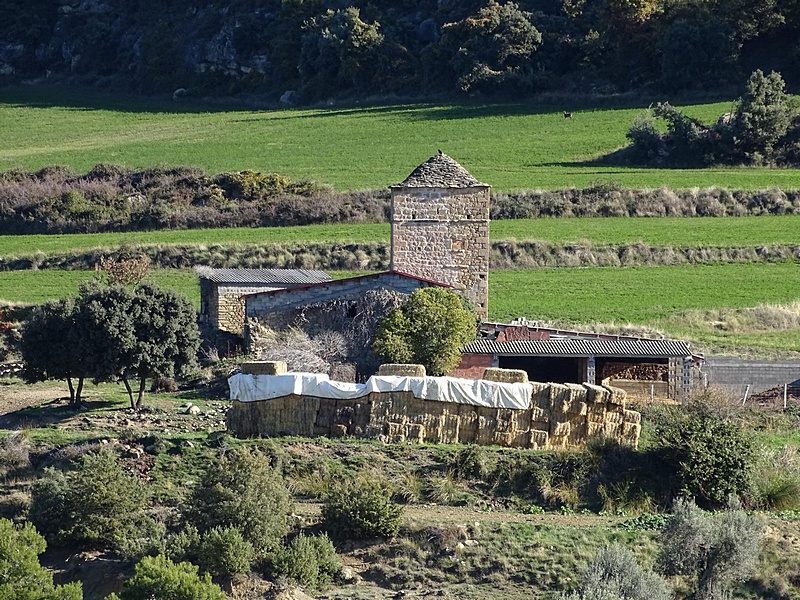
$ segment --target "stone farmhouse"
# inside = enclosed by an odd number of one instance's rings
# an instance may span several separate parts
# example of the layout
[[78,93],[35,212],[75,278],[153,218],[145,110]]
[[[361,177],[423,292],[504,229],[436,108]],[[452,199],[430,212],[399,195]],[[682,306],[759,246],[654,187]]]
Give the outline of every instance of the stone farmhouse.
[[[480,378],[487,367],[524,370],[531,381],[600,385],[613,381],[635,395],[677,399],[688,394],[692,370],[699,360],[684,342],[557,330],[533,326],[525,320],[509,324],[488,323],[489,231],[490,186],[477,180],[454,159],[440,152],[422,163],[402,182],[391,186],[391,263],[387,272],[333,281],[321,271],[213,269],[201,274],[201,317],[212,328],[245,337],[245,348],[257,347],[260,324],[277,331],[301,324],[305,330],[320,323],[352,334],[352,322],[367,315],[376,320],[383,315],[365,312],[364,300],[382,292],[394,295],[394,304],[384,299],[385,310],[399,304],[401,298],[424,286],[444,285],[464,294],[473,304],[483,323],[480,338],[466,347],[462,363],[452,374],[459,377]],[[362,339],[369,343],[369,332]]]

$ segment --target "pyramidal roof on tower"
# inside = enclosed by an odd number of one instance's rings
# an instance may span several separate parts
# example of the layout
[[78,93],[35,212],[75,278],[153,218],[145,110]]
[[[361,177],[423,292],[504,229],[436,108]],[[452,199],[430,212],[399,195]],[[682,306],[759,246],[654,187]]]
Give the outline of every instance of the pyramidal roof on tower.
[[433,156],[419,166],[401,183],[390,187],[407,188],[456,188],[479,187],[489,187],[488,185],[480,182],[476,179],[463,167],[456,161],[447,155],[440,152],[439,154]]

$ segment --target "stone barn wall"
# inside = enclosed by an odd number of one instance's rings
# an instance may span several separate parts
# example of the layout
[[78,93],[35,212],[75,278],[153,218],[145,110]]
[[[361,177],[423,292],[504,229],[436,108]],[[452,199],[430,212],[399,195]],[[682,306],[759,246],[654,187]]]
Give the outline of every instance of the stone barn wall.
[[475,306],[476,312],[481,319],[488,319],[489,211],[490,192],[488,186],[460,188],[427,188],[394,186],[392,190],[392,221],[391,226],[392,248],[391,266],[394,270],[447,284],[465,295]]
[[293,435],[310,436],[350,436],[380,439],[387,442],[442,443],[476,444],[538,449],[561,449],[583,447],[592,437],[605,436],[636,447],[640,432],[640,413],[625,409],[625,392],[614,388],[591,385],[534,383],[530,409],[493,408],[466,404],[417,399],[412,392],[374,392],[358,399],[339,399],[292,395],[266,400],[246,402],[234,401],[227,415],[227,427],[237,437]]

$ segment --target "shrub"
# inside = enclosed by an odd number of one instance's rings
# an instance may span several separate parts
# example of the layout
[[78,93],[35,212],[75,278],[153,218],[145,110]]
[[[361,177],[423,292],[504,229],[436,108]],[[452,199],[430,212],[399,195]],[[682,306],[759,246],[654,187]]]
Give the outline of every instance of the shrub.
[[662,158],[661,154],[664,150],[660,132],[655,128],[655,121],[650,110],[648,109],[636,117],[625,136],[632,142],[631,151],[633,160],[639,162],[658,162]]
[[197,563],[203,571],[207,572],[214,576],[230,576],[249,572],[256,553],[251,543],[245,540],[241,532],[233,527],[214,527],[200,537],[197,549]]
[[301,533],[287,546],[278,549],[273,557],[273,574],[288,577],[306,587],[314,589],[333,580],[340,569],[340,563],[333,545],[326,535],[314,536],[306,536]]
[[753,480],[753,490],[755,502],[757,507],[764,510],[776,511],[797,509],[800,505],[800,455],[795,447],[787,446],[779,451],[763,449],[755,466]]
[[672,596],[670,584],[658,575],[641,567],[632,552],[620,544],[614,544],[602,548],[581,574],[581,580],[578,590],[568,595],[561,595],[562,600],[670,600]]
[[79,469],[63,473],[51,468],[33,485],[30,513],[30,519],[48,539],[58,544],[75,543],[88,546],[135,552],[135,541],[145,544],[149,541],[142,538],[142,531],[152,531],[152,522],[144,513],[147,491],[138,479],[125,471],[111,450],[83,455]]
[[719,516],[706,513],[689,500],[677,499],[673,507],[673,511],[659,539],[661,546],[658,560],[665,573],[671,575],[684,575],[697,585],[695,598],[699,600],[714,600],[729,594],[731,583],[745,580],[755,569],[759,556],[763,528],[756,518],[742,510],[738,500],[732,497],[724,514]]
[[52,573],[40,565],[38,557],[46,548],[46,542],[31,523],[16,525],[6,519],[0,519],[0,598],[27,600],[82,600],[81,583],[72,583],[62,586],[54,586]]
[[656,427],[656,440],[665,452],[665,464],[675,466],[675,483],[682,494],[696,499],[698,503],[711,507],[723,506],[729,495],[741,495],[749,490],[751,474],[755,459],[752,439],[738,426],[725,420],[712,412],[712,407],[704,405],[702,397],[698,402],[682,411],[678,410],[671,411]]
[[[154,598],[161,600],[225,600],[226,596],[219,587],[212,582],[209,575],[198,576],[198,567],[186,562],[174,563],[163,555],[159,555],[155,557],[145,557],[136,565],[134,576],[125,583],[119,597],[122,600],[150,600]],[[113,595],[105,600],[112,600]]]
[[341,482],[333,485],[323,504],[322,513],[325,527],[336,537],[363,539],[383,537],[388,538],[394,537],[399,531],[403,513],[402,507],[392,501],[392,492],[386,483],[373,477],[361,476],[354,480]]
[[412,362],[423,364],[430,375],[443,375],[457,365],[461,357],[460,349],[476,336],[476,317],[461,298],[452,291],[444,288],[425,288],[414,291],[404,306],[388,314],[379,326],[373,346],[375,352],[389,362],[403,363]]
[[235,527],[254,548],[258,560],[277,547],[289,529],[290,496],[280,475],[270,465],[267,459],[260,453],[242,449],[232,451],[221,457],[208,469],[201,482],[192,494],[189,507],[186,512],[188,521],[197,527],[201,534],[215,527]]

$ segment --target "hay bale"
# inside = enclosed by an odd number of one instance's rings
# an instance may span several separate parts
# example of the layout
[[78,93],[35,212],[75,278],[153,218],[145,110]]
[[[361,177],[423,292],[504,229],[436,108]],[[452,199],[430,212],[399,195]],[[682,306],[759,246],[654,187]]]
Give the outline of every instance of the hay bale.
[[248,361],[241,364],[240,369],[243,374],[260,375],[277,375],[287,373],[287,364],[283,361]]
[[539,407],[534,406],[529,411],[525,411],[530,415],[530,421],[546,422],[549,421],[550,415],[550,411]]
[[623,406],[625,405],[626,396],[626,392],[622,389],[610,386],[604,386],[607,391],[608,389],[609,395],[608,402],[610,405]]
[[531,404],[532,407],[537,407],[549,411],[550,409],[550,384],[535,382],[530,383],[532,387]]
[[566,385],[551,383],[550,386],[550,405],[551,411],[554,417],[565,414],[568,410],[571,403],[571,391]]
[[496,431],[498,422],[496,409],[485,407],[477,407],[478,422],[476,443],[480,445],[489,445],[494,443],[494,435]]
[[424,443],[426,436],[426,429],[424,425],[418,424],[410,424],[406,425],[406,429],[405,436],[407,441],[417,443]]
[[378,375],[383,376],[417,377],[426,377],[426,370],[424,365],[416,364],[382,364],[379,368]]
[[458,410],[459,421],[458,430],[458,442],[464,444],[472,444],[477,443],[479,420],[477,409],[478,407],[464,404],[460,404]]
[[587,403],[591,403],[604,404],[608,403],[611,394],[609,390],[602,386],[586,383],[582,384],[587,392]]
[[549,433],[546,431],[534,430],[530,431],[528,447],[535,449],[541,449],[549,447]]
[[446,404],[440,422],[440,439],[441,443],[451,444],[458,443],[459,439],[460,418],[459,413],[459,409],[460,405],[455,403],[442,403]]
[[607,406],[605,403],[589,403],[587,406],[587,413],[586,417],[588,422],[602,423],[606,420]]
[[622,423],[624,420],[624,409],[622,409],[618,406],[612,405],[608,405],[608,410],[606,414],[605,422],[608,423],[617,425]]
[[574,447],[585,446],[587,439],[588,424],[585,421],[580,423],[570,423],[570,432],[568,438],[568,442],[569,446]]
[[597,422],[589,421],[586,425],[586,437],[587,441],[594,438],[605,437],[605,422]]
[[623,413],[623,422],[628,423],[639,424],[641,421],[641,414],[636,411],[625,409]]
[[586,416],[588,412],[588,407],[587,403],[577,398],[572,400],[569,404],[566,414],[572,416]]
[[490,367],[484,370],[482,379],[490,381],[506,383],[528,383],[528,375],[526,371],[518,369],[505,369]]
[[551,439],[555,437],[568,437],[570,433],[571,427],[570,422],[566,421],[551,421],[550,426],[549,432]]
[[638,447],[638,443],[641,431],[641,425],[637,423],[622,423],[619,433],[619,438],[622,443],[630,445],[635,448]]

